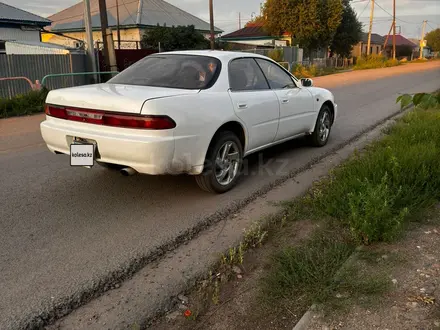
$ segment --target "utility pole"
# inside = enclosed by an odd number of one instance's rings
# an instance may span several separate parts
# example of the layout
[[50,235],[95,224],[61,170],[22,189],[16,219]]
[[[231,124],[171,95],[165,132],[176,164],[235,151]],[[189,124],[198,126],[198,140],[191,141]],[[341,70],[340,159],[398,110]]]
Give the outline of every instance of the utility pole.
[[390,35],[393,27],[394,26],[394,22],[392,22],[390,29],[386,37],[382,50],[380,52],[381,55],[386,48],[388,41]]
[[[87,42],[87,52],[89,59],[90,69],[91,67],[92,72],[97,72],[96,65],[94,50],[94,45],[92,27],[91,19],[90,0],[84,0],[84,17],[85,27]],[[94,77],[94,78],[96,82],[96,77]]]
[[211,49],[214,50],[215,48],[215,43],[214,26],[214,22],[213,5],[213,0],[209,0],[209,4],[210,22],[210,26],[211,44]]
[[103,51],[104,59],[107,69],[111,71],[116,71],[117,69],[116,63],[116,59],[114,51],[113,39],[111,30],[108,27],[108,20],[107,15],[106,0],[99,0],[99,6],[101,26],[101,30],[103,41]]
[[108,50],[107,37],[106,39],[108,24],[107,16],[106,1],[104,0],[99,0],[99,7],[100,15],[101,29],[103,45],[103,49],[102,52],[104,59],[105,65],[106,63],[107,68],[110,67]]
[[423,22],[422,33],[420,43],[420,52],[419,59],[423,59],[424,40],[425,34],[425,30],[427,21],[425,19]]
[[395,12],[396,7],[395,0],[393,0],[393,60],[397,59],[396,58],[396,10]]
[[[117,35],[118,45],[118,49],[120,49],[121,45],[120,28],[119,11],[119,7],[118,0],[116,0],[116,7],[117,23]],[[121,0],[123,1],[125,0]]]
[[239,11],[239,29],[241,29],[241,14]]
[[371,0],[370,20],[369,27],[368,39],[367,46],[367,55],[370,55],[370,50],[372,29],[373,23],[374,5],[374,0]]

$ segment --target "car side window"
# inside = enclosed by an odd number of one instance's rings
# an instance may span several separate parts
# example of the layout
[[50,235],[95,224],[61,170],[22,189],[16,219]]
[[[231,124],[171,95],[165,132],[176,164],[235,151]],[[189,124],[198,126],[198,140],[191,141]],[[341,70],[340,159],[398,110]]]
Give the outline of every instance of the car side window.
[[274,89],[295,88],[296,86],[292,77],[277,65],[266,60],[260,59],[256,59],[257,63],[261,68],[264,74],[268,81],[271,88]]
[[229,75],[230,87],[232,91],[242,91],[265,90],[270,88],[260,68],[255,61],[251,58],[239,58],[231,61],[229,65]]

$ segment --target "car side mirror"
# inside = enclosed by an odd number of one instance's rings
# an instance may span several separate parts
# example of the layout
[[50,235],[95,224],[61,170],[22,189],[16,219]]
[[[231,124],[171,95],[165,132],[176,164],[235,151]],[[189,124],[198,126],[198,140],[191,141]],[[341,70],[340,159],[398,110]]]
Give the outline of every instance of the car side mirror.
[[301,78],[301,82],[302,86],[307,87],[311,87],[313,86],[313,82],[312,79],[306,78]]

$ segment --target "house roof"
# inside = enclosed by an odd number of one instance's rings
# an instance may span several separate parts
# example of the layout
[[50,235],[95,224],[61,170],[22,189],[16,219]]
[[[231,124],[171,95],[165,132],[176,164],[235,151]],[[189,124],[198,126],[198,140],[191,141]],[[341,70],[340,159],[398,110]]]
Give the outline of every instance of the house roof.
[[19,24],[24,25],[28,25],[47,26],[51,24],[51,21],[47,19],[31,13],[17,8],[4,3],[0,2],[0,22],[5,23]]
[[[397,35],[397,33],[395,37],[396,41],[396,46],[406,46],[417,47],[418,45],[412,42],[401,35]],[[393,35],[389,35],[388,41],[387,42],[387,46],[392,46],[393,44]],[[386,35],[383,37],[386,38]]]
[[223,36],[222,35],[222,39],[246,39],[253,38],[270,37],[270,33],[266,32],[263,26],[258,24],[249,24],[243,28]]
[[[228,34],[221,37],[221,39],[227,41],[238,40],[261,39],[277,39],[277,37],[270,34],[264,27],[264,22],[255,22],[253,23],[249,23],[243,28]],[[287,37],[291,35],[288,32],[282,33],[282,36]]]
[[[107,9],[108,25],[115,28],[117,24],[117,9],[119,9],[119,22],[121,28],[125,28],[139,26],[153,27],[158,25],[170,27],[175,26],[183,26],[194,25],[195,29],[199,31],[210,31],[210,25],[201,19],[170,4],[163,0],[119,0],[116,7],[116,0],[106,0]],[[60,32],[75,31],[84,31],[84,12],[83,1],[49,17],[53,22],[49,30]],[[99,4],[98,0],[91,0],[90,3],[93,29],[99,29],[100,25]],[[215,32],[218,33],[224,32],[220,29],[215,27]]]
[[[385,40],[384,37],[383,37],[378,34],[372,33],[371,36],[371,44],[376,44],[383,45]],[[361,35],[360,41],[363,43],[368,43],[368,33],[366,33],[362,32]]]

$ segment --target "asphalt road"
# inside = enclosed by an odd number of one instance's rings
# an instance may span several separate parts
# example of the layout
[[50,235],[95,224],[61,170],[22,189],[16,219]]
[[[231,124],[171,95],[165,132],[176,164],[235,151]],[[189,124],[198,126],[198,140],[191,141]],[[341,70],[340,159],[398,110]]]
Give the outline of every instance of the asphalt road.
[[133,176],[127,178],[96,166],[91,169],[69,167],[69,156],[53,155],[45,147],[39,133],[38,123],[42,120],[42,116],[4,120],[0,121],[0,329],[16,329],[41,315],[45,318],[54,310],[54,306],[67,306],[83,299],[82,293],[102,290],[106,281],[124,276],[135,263],[145,262],[145,258],[159,252],[163,246],[173,242],[180,235],[190,232],[209,219],[213,221],[265,187],[347,140],[398,110],[395,100],[399,93],[429,91],[440,88],[440,61],[427,64],[415,64],[399,67],[369,71],[345,73],[315,79],[315,85],[328,88],[334,92],[339,108],[339,117],[327,146],[319,149],[306,147],[300,140],[287,143],[250,158],[248,162],[248,173],[234,190],[224,195],[213,195],[202,192],[190,176],[166,177]]

